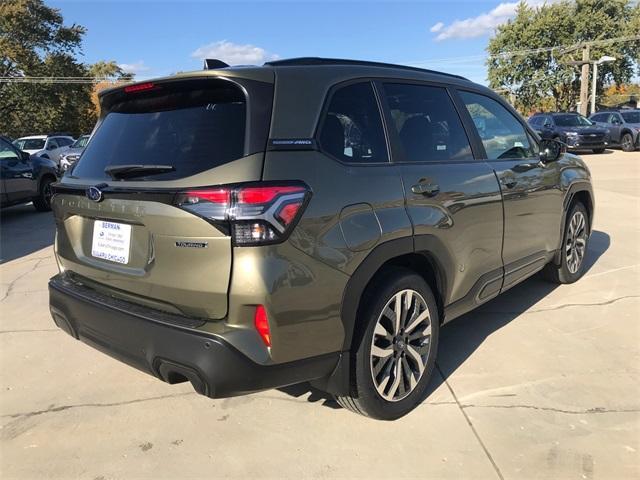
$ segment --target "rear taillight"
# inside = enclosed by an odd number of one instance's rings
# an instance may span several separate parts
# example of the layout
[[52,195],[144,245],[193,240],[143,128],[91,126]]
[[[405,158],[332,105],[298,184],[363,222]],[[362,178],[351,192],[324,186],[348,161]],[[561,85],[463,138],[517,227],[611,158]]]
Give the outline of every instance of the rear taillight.
[[227,223],[235,245],[258,245],[281,242],[286,239],[297,222],[312,194],[306,185],[299,183],[284,184],[260,183],[189,190],[178,194],[175,201],[176,206],[217,223]]

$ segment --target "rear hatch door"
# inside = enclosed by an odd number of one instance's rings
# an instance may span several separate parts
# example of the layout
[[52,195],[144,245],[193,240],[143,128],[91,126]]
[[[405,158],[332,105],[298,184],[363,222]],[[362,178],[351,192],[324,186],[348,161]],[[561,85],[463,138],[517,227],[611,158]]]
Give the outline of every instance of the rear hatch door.
[[208,72],[206,76],[137,84],[109,92],[100,100],[104,112],[80,160],[58,185],[52,202],[57,224],[56,251],[60,266],[70,277],[102,292],[157,309],[200,318],[219,319],[226,315],[232,256],[231,239],[224,224],[217,224],[175,206],[175,197],[187,189],[260,180],[269,125],[272,96],[272,83],[250,79],[217,77]]

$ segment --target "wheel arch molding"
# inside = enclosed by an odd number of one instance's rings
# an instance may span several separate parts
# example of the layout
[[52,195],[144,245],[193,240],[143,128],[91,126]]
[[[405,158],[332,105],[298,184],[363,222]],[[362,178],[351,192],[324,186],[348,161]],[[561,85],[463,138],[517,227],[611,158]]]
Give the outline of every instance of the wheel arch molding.
[[589,224],[589,235],[593,230],[593,222],[595,214],[595,200],[593,192],[593,187],[589,181],[578,181],[570,185],[565,195],[563,203],[563,212],[561,224],[559,245],[553,260],[557,265],[560,261],[562,239],[564,238],[564,234],[567,218],[571,207],[576,200],[580,200],[584,204],[587,211]]
[[445,247],[439,239],[432,235],[421,235],[412,237],[405,237],[384,242],[373,249],[361,263],[350,278],[344,291],[341,310],[341,319],[344,327],[345,335],[343,346],[343,351],[349,351],[352,347],[362,295],[375,277],[387,266],[398,266],[408,268],[424,278],[431,289],[436,299],[440,321],[442,321],[444,308],[449,290],[447,274],[454,264]]

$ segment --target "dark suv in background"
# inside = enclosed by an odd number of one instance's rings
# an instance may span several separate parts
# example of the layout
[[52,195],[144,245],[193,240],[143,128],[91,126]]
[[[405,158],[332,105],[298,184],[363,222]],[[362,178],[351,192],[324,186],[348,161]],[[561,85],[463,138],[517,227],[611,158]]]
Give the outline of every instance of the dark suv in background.
[[588,119],[580,114],[568,112],[562,113],[537,113],[530,117],[528,121],[529,125],[544,139],[553,139],[558,140],[566,144],[567,148],[573,150],[591,150],[595,153],[602,153],[609,145],[609,129],[596,125]]
[[259,67],[230,67],[211,61],[216,68],[121,87],[100,93],[101,118],[80,160],[55,188],[53,204],[57,225],[55,252],[61,272],[50,280],[50,309],[55,323],[69,334],[110,355],[170,383],[189,381],[199,393],[212,397],[230,396],[306,381],[335,395],[343,407],[378,419],[396,419],[423,401],[435,363],[440,327],[540,271],[554,282],[572,283],[583,275],[594,210],[590,171],[578,157],[562,152],[557,142],[541,141],[514,109],[491,90],[457,76],[408,67],[343,60],[304,58],[271,62]]
[[20,150],[5,137],[0,136],[0,206],[4,208],[9,206],[32,202],[37,211],[47,211],[51,209],[51,185],[57,180],[59,173],[58,167],[52,160],[36,156]]
[[602,111],[590,116],[590,120],[599,126],[609,128],[611,145],[619,146],[624,152],[630,152],[635,150],[640,147],[640,110],[624,110],[620,111]]

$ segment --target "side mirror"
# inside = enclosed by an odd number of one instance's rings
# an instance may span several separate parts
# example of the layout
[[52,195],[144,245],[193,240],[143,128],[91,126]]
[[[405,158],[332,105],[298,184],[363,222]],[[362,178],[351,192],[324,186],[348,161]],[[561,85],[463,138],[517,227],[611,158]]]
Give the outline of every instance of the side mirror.
[[556,140],[547,140],[543,139],[540,143],[540,150],[539,157],[541,162],[546,163],[557,161],[560,157],[564,151],[564,147],[562,143],[561,143]]
[[30,158],[30,154],[28,152],[20,151],[21,162],[26,163],[28,162]]
[[52,144],[48,144],[46,148],[46,150],[54,150],[56,147]]

